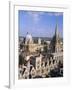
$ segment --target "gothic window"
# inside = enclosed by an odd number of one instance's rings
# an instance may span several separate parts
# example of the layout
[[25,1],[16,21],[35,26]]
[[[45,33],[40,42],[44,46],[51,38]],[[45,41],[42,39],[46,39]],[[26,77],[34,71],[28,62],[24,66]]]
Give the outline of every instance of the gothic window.
[[53,65],[55,62],[55,60],[53,60]]
[[51,63],[51,61],[49,61],[49,66]]
[[43,66],[43,63],[40,65]]
[[42,73],[44,73],[44,70],[42,68]]

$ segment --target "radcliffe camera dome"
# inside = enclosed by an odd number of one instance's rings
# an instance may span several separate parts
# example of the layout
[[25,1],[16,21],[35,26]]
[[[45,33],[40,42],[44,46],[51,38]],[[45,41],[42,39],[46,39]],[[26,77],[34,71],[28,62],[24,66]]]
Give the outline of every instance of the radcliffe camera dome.
[[32,35],[27,32],[26,39],[25,40],[25,44],[32,44],[33,42]]

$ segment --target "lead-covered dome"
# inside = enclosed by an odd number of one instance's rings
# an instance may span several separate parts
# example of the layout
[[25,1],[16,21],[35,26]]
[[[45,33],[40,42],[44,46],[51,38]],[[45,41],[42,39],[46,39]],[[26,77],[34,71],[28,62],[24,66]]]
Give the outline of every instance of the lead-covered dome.
[[32,44],[33,42],[32,35],[27,32],[26,39],[25,40],[25,44]]

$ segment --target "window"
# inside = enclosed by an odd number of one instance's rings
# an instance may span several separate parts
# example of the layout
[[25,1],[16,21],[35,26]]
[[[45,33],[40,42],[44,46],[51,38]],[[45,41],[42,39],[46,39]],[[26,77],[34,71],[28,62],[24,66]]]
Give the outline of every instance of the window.
[[40,65],[43,66],[43,63]]
[[51,63],[51,61],[49,61],[49,66]]
[[53,60],[53,65],[55,62],[55,60]]
[[44,73],[44,70],[42,68],[42,73]]

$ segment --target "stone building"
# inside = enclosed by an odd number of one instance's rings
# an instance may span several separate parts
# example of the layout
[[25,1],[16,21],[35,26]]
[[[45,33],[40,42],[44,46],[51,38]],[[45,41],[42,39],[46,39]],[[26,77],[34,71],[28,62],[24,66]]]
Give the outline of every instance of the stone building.
[[39,43],[34,43],[33,40],[32,35],[28,33],[27,34],[25,39],[25,43],[24,48],[26,52],[28,52],[32,53],[37,51],[38,50],[43,49],[43,45],[41,45],[41,39],[39,37],[38,42]]
[[36,75],[36,71],[34,67],[33,66],[31,70],[30,74],[31,72],[31,76],[33,79]]
[[[56,23],[55,32],[55,33],[53,37],[49,43],[48,42],[49,46],[49,50],[51,51],[44,52],[43,49],[42,52],[40,52],[38,51],[42,49],[46,46],[43,46],[41,43],[41,39],[38,39],[38,43],[34,43],[31,34],[27,33],[27,35],[25,41],[24,50],[26,50],[22,53],[25,58],[24,57],[26,64],[27,65],[23,64],[25,65],[21,68],[20,66],[19,72],[23,72],[19,74],[20,78],[22,77],[25,78],[33,78],[38,77],[36,78],[41,77],[43,78],[47,77],[51,77],[52,72],[51,71],[55,70],[60,70],[59,74],[60,72],[63,76],[63,46],[62,48],[63,42],[61,40],[58,30],[58,26]],[[58,71],[55,71],[55,72],[56,73]],[[52,75],[52,76],[56,76],[54,75]],[[47,42],[46,43],[47,45]]]

